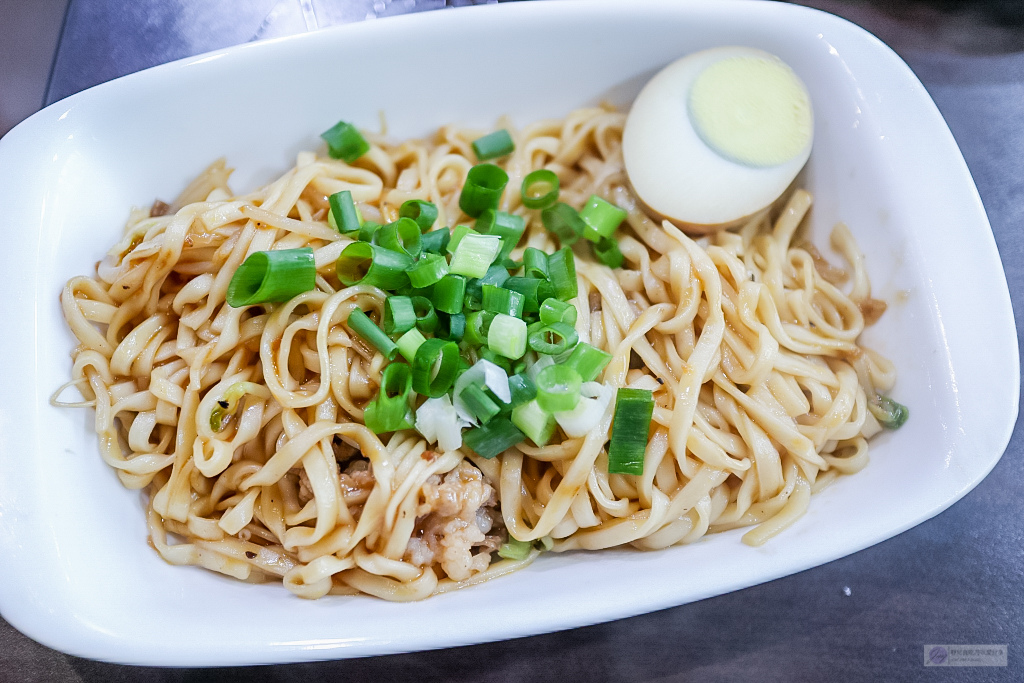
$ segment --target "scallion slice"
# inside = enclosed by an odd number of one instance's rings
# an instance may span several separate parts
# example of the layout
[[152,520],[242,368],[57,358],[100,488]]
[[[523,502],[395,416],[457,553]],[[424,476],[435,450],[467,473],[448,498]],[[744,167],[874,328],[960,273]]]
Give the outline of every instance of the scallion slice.
[[503,313],[520,319],[523,314],[524,296],[518,292],[493,285],[485,284],[482,288],[482,309],[496,314]]
[[499,556],[505,559],[516,560],[525,560],[529,555],[532,548],[532,544],[524,541],[519,541],[510,536],[508,541],[500,546],[497,552]]
[[537,400],[541,408],[549,412],[558,412],[572,410],[579,403],[582,380],[579,374],[573,369],[564,365],[555,365],[546,366],[536,377]]
[[485,424],[500,413],[500,407],[487,394],[479,385],[471,384],[464,389],[461,394],[461,399],[468,408],[470,412],[480,424]]
[[868,401],[868,409],[881,425],[887,429],[894,430],[902,426],[907,420],[909,416],[909,409],[904,405],[884,395],[879,395],[874,399]]
[[577,319],[577,309],[573,304],[553,298],[547,298],[540,307],[539,314],[540,321],[546,325],[557,323],[563,323],[570,326],[575,326]]
[[648,434],[654,407],[654,401],[651,390],[620,388],[617,392],[610,444],[608,450],[608,471],[612,474],[622,474],[643,475],[644,456],[648,440]]
[[462,239],[468,234],[479,234],[476,230],[465,225],[457,225],[451,232],[451,236],[446,248],[447,252],[453,255]]
[[426,288],[438,282],[448,274],[448,264],[446,259],[440,254],[427,253],[422,255],[416,263],[408,269],[407,274],[411,284],[415,288]]
[[506,129],[501,129],[481,137],[472,142],[472,147],[478,160],[484,161],[508,155],[514,150],[514,144],[510,134]]
[[503,191],[508,181],[508,174],[498,166],[491,164],[478,164],[470,169],[460,195],[459,204],[461,210],[468,216],[474,218],[479,217],[482,212],[488,209],[497,209]]
[[593,381],[609,363],[612,357],[611,355],[586,343],[577,344],[563,364],[575,370],[581,377],[584,382]]
[[384,368],[378,396],[366,406],[364,413],[364,424],[374,433],[379,434],[411,428],[413,419],[409,403],[411,388],[411,375],[409,366],[402,363],[391,363]]
[[418,347],[412,366],[412,386],[417,393],[433,398],[439,397],[447,392],[455,381],[459,363],[459,353],[458,346],[455,342],[432,338],[425,341]]
[[564,301],[577,297],[578,289],[573,252],[568,247],[564,247],[548,257],[548,264],[549,280],[556,298]]
[[359,230],[361,225],[359,214],[351,195],[351,191],[346,190],[333,194],[329,198],[330,212],[330,216],[334,219],[335,227],[339,232],[346,233]]
[[417,318],[411,297],[392,295],[385,299],[383,317],[383,328],[385,333],[389,335],[402,334],[416,326]]
[[357,236],[358,240],[366,242],[374,242],[376,233],[383,227],[381,224],[374,221],[363,221],[361,225]]
[[611,268],[617,268],[621,267],[624,261],[624,257],[616,241],[610,238],[602,237],[598,243],[592,245],[594,254],[598,261]]
[[502,239],[502,247],[499,253],[499,258],[506,258],[517,245],[525,231],[525,222],[522,217],[505,212],[488,209],[479,216],[476,222],[476,231],[482,234],[496,235]]
[[580,211],[579,216],[585,225],[583,236],[589,241],[598,242],[603,238],[610,238],[616,229],[626,217],[627,212],[596,195],[591,195]]
[[538,353],[555,356],[564,353],[575,346],[578,341],[578,334],[572,326],[559,322],[545,325],[541,322],[539,327],[529,332],[528,337],[529,348]]
[[559,202],[544,209],[540,215],[545,228],[557,236],[563,247],[572,245],[581,237],[586,226],[575,210],[565,202]]
[[551,289],[549,283],[545,280],[523,277],[514,276],[507,279],[502,286],[506,288],[517,292],[523,295],[524,299],[524,314],[535,313],[539,310],[539,302],[549,297],[551,293]]
[[501,246],[501,241],[499,237],[471,233],[464,236],[461,240],[453,253],[449,269],[451,273],[472,278],[478,278],[483,277],[497,256]]
[[438,325],[438,317],[430,300],[425,297],[419,296],[413,296],[411,300],[416,316],[416,327],[425,333],[433,333],[436,329]]
[[370,149],[370,145],[353,125],[344,121],[340,121],[322,134],[321,138],[327,143],[329,155],[333,158],[339,158],[350,164],[355,161]]
[[525,177],[521,187],[521,198],[525,207],[533,209],[543,209],[553,204],[559,196],[559,178],[554,172],[547,169],[539,169],[530,173]]
[[414,259],[418,258],[422,251],[421,238],[421,233],[418,225],[411,218],[400,218],[396,221],[386,225],[375,234],[375,242],[381,246],[396,252],[403,253]]
[[476,347],[486,345],[488,337],[489,330],[495,314],[485,311],[474,311],[466,316],[466,327],[463,339],[470,347]]
[[226,294],[226,301],[232,308],[265,303],[286,301],[301,293],[312,290],[315,286],[316,268],[312,249],[308,247],[294,249],[254,252],[240,265],[233,275]]
[[523,253],[523,260],[524,276],[529,278],[544,279],[548,279],[548,257],[547,253],[539,249],[532,247],[527,247]]
[[513,408],[536,398],[536,388],[532,380],[526,374],[515,374],[510,377],[508,381],[511,398],[510,404]]
[[451,232],[446,228],[440,228],[428,232],[422,235],[421,240],[422,249],[425,252],[436,254],[444,254],[451,238]]
[[406,270],[413,264],[413,259],[407,255],[359,240],[348,245],[342,251],[337,261],[336,273],[340,281],[347,286],[359,284],[371,285],[387,290],[396,290],[408,284],[409,280]]
[[460,275],[447,274],[434,285],[432,296],[433,304],[436,310],[453,315],[462,312],[466,289],[466,278]]
[[438,327],[434,334],[439,338],[458,342],[463,339],[466,329],[466,316],[461,313],[454,314],[438,313]]
[[398,353],[398,346],[360,309],[356,308],[352,310],[347,320],[348,327],[360,337],[389,360],[394,360]]
[[422,232],[428,232],[438,217],[438,208],[432,203],[424,200],[413,199],[407,201],[402,204],[399,210],[399,217],[404,218],[408,218],[416,222]]
[[523,433],[513,425],[509,419],[501,417],[496,417],[483,426],[468,430],[462,434],[465,444],[480,456],[486,459],[490,459],[519,443],[525,438]]
[[417,350],[426,339],[423,335],[417,328],[412,328],[406,332],[397,340],[396,344],[402,356],[411,363],[414,361]]
[[556,424],[556,419],[551,413],[543,409],[537,400],[533,399],[519,405],[512,409],[511,419],[514,425],[524,433],[537,447],[542,447],[547,444],[554,432]]
[[487,345],[489,349],[500,355],[513,360],[520,358],[526,350],[528,332],[526,323],[521,319],[505,314],[497,314],[491,323],[487,335]]

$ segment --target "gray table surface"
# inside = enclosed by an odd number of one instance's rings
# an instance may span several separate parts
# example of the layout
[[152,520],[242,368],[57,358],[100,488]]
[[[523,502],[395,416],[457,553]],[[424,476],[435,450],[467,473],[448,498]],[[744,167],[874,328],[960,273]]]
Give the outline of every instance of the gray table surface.
[[[437,651],[355,660],[246,669],[151,669],[105,664],[64,655],[32,642],[0,619],[0,681],[244,681],[304,681],[312,677],[406,681],[626,680],[630,681],[739,680],[766,681],[885,680],[1024,681],[1024,437],[1018,424],[1005,455],[988,478],[947,512],[890,540],[832,563],[766,584],[692,604],[601,625],[504,642]],[[986,207],[1007,276],[1017,320],[1024,305],[1024,15],[1022,3],[1011,0],[961,2],[808,0],[804,3],[843,15],[875,33],[900,53],[926,85],[960,145]],[[136,0],[72,0],[47,93],[49,103],[99,82],[155,64],[236,43],[377,16],[444,7],[444,0],[237,0]],[[924,643],[1009,644],[1008,668],[924,668]]]

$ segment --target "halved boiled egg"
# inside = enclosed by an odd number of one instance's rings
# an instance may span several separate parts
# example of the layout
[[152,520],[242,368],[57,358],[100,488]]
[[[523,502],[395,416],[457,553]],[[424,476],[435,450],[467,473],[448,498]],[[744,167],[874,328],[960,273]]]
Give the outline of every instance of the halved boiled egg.
[[670,64],[649,81],[633,103],[622,134],[625,169],[635,194],[650,210],[692,232],[704,233],[733,226],[773,203],[793,181],[809,157],[813,134],[813,113],[807,88],[789,66],[770,53],[749,47],[720,47],[691,54]]

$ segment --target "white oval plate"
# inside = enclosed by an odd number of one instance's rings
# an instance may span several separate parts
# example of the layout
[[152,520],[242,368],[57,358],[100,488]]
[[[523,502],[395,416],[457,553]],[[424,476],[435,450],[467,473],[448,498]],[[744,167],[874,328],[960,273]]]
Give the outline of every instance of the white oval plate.
[[[0,140],[0,204],[5,244],[0,257],[6,288],[0,371],[0,609],[8,622],[42,643],[76,655],[137,664],[196,665],[268,663],[382,654],[510,638],[619,618],[717,595],[819,565],[896,535],[945,509],[975,486],[999,460],[1016,418],[1019,381],[1016,336],[1007,286],[983,207],[959,150],[935,106],[910,69],[889,49],[857,26],[823,13],[783,3],[715,2],[536,2],[410,15],[238,47],[158,67],[93,88],[44,109]],[[250,188],[290,168],[297,151],[317,147],[319,133],[341,117],[374,129],[383,110],[394,138],[425,134],[448,121],[487,126],[506,113],[519,125],[605,100],[625,106],[655,70],[685,53],[722,44],[751,45],[779,55],[806,81],[816,108],[815,148],[805,176],[817,199],[812,221],[813,237],[822,245],[833,222],[848,222],[866,254],[876,294],[894,303],[867,341],[896,362],[901,376],[894,394],[912,409],[908,425],[874,441],[870,466],[813,497],[808,515],[761,549],[741,545],[739,530],[661,552],[610,551],[543,556],[529,569],[478,587],[408,605],[344,596],[304,602],[279,587],[241,584],[202,570],[168,566],[147,545],[140,493],[124,490],[99,457],[89,411],[50,408],[46,398],[67,378],[73,341],[62,322],[57,296],[67,277],[88,272],[120,233],[129,207],[173,196],[211,160],[224,154],[236,169],[235,189]]]

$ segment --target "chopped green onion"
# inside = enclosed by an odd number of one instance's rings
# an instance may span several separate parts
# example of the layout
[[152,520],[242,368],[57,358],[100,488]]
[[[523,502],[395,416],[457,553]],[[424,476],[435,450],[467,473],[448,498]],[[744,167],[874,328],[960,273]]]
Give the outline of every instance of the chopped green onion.
[[404,333],[416,326],[417,317],[411,297],[392,295],[385,299],[383,317],[383,330],[389,335]]
[[521,318],[523,314],[524,296],[518,292],[493,285],[485,284],[482,288],[482,300],[483,310],[489,311],[496,314],[503,313],[514,317]]
[[573,304],[553,298],[548,298],[541,304],[539,312],[540,321],[547,325],[555,323],[563,323],[570,326],[575,326],[577,319],[577,309]]
[[624,257],[616,241],[607,237],[602,237],[598,243],[592,245],[594,254],[598,261],[612,269],[621,267],[624,261]]
[[537,400],[541,408],[549,412],[558,412],[572,410],[579,403],[582,380],[579,374],[573,369],[564,365],[551,365],[546,367],[536,376]]
[[234,308],[257,304],[286,301],[301,293],[312,290],[315,286],[316,268],[312,249],[308,247],[303,248],[254,252],[240,265],[233,275],[226,294],[226,302]]
[[524,276],[529,278],[544,279],[548,279],[548,254],[541,250],[533,247],[527,247],[523,253]]
[[363,221],[358,232],[358,240],[366,242],[373,242],[377,232],[384,226],[374,221]]
[[457,342],[462,340],[465,334],[466,328],[466,317],[463,313],[452,314],[442,313],[438,313],[438,327],[435,333],[436,337]]
[[416,222],[422,232],[427,232],[437,219],[438,213],[437,207],[433,203],[423,200],[414,199],[405,201],[399,209],[399,218],[408,218]]
[[411,363],[415,358],[416,352],[425,339],[422,333],[417,328],[412,328],[406,332],[397,340],[396,344],[402,356]]
[[559,355],[567,351],[576,345],[578,341],[578,334],[572,326],[559,322],[546,325],[541,322],[539,328],[530,332],[528,336],[528,344],[530,348],[538,353],[549,355]]
[[440,228],[423,234],[421,238],[421,245],[424,252],[436,254],[441,254],[445,252],[451,237],[450,231],[446,228]]
[[378,396],[366,406],[364,413],[364,424],[374,433],[379,434],[411,428],[413,419],[409,403],[411,388],[411,375],[409,366],[402,363],[391,363],[384,368]]
[[496,401],[503,404],[509,402],[511,398],[507,374],[502,368],[486,359],[481,359],[464,372],[460,374],[454,386],[453,392],[453,403],[460,414],[468,421],[475,421],[469,413],[468,408],[462,400],[462,393],[469,385],[477,385],[489,393]]
[[447,252],[453,255],[462,239],[468,234],[479,234],[476,230],[465,225],[457,225],[451,233],[450,239],[446,247]]
[[610,444],[608,450],[608,472],[612,474],[623,474],[642,475],[644,467],[644,456],[648,440],[648,434],[654,407],[654,399],[650,390],[618,388]]
[[497,551],[499,556],[505,559],[516,560],[525,560],[529,555],[532,548],[532,544],[524,541],[518,541],[509,535],[509,541],[501,545]]
[[394,360],[398,353],[398,346],[360,309],[354,308],[347,319],[347,326],[360,337],[383,355],[389,360]]
[[505,212],[489,209],[481,213],[476,222],[476,229],[479,233],[493,235],[502,238],[502,247],[499,253],[499,258],[506,258],[518,244],[525,230],[525,221],[522,217]]
[[471,279],[467,283],[466,292],[467,296],[480,300],[482,306],[483,285],[490,285],[502,287],[506,281],[510,279],[507,269],[503,265],[495,264],[488,268],[483,277]]
[[539,169],[528,174],[521,185],[521,196],[524,206],[533,209],[543,209],[553,204],[559,196],[559,179],[555,173],[547,169]]
[[471,233],[462,238],[454,252],[449,267],[451,273],[472,278],[479,278],[485,275],[498,254],[501,246],[501,239],[496,237]]
[[350,191],[346,190],[333,194],[329,198],[330,210],[329,215],[334,219],[335,229],[342,233],[346,233],[359,230],[361,223],[358,211],[355,205]]
[[527,338],[527,325],[522,319],[505,314],[497,314],[491,323],[487,335],[487,345],[489,349],[500,355],[513,360],[520,358],[526,352]]
[[593,381],[609,363],[612,357],[611,355],[586,343],[577,344],[563,364],[577,371],[584,382]]
[[226,426],[226,422],[236,411],[239,403],[246,394],[250,393],[259,386],[254,383],[242,381],[234,383],[227,388],[216,403],[210,414],[210,427],[212,431],[219,432]]
[[511,405],[513,408],[536,398],[536,388],[532,380],[526,374],[515,374],[509,377],[508,383],[511,395]]
[[454,342],[433,338],[425,341],[418,347],[412,366],[412,386],[417,393],[433,398],[443,395],[450,389],[456,378],[456,374],[459,366],[459,354],[458,345]]
[[571,438],[583,437],[596,428],[605,414],[609,404],[614,396],[615,392],[613,388],[594,382],[584,382],[581,388],[581,396],[578,404],[573,410],[554,413],[554,417],[564,433]]
[[503,191],[508,181],[508,174],[498,166],[491,164],[480,164],[471,168],[468,174],[460,196],[459,203],[460,209],[468,216],[475,218],[487,209],[497,209]]
[[414,262],[407,254],[397,252],[367,242],[359,241],[347,245],[340,254],[336,266],[336,273],[339,280],[346,286],[361,284],[374,286],[387,290],[396,290],[408,284],[409,280],[406,271]]
[[509,419],[497,417],[489,421],[486,425],[464,432],[463,437],[465,444],[483,458],[490,459],[519,443],[525,438],[523,433],[513,425]]
[[524,314],[535,313],[539,310],[539,302],[550,296],[550,284],[545,280],[514,276],[505,281],[502,286],[510,290],[515,291],[523,295],[524,299]]
[[462,446],[462,422],[447,393],[439,398],[430,398],[424,401],[416,411],[415,428],[431,443],[437,442],[441,452],[449,452]]
[[422,256],[407,272],[411,285],[415,288],[425,288],[435,284],[448,274],[448,263],[442,255],[427,253]]
[[563,247],[572,245],[582,235],[586,225],[572,207],[562,201],[544,209],[541,214],[542,222],[546,229],[558,237]]
[[464,335],[464,341],[472,347],[482,346],[486,344],[490,327],[495,314],[485,311],[475,311],[466,316],[466,327]]
[[509,132],[505,129],[501,129],[479,138],[472,142],[472,147],[478,160],[483,161],[509,155],[514,149],[514,144]]
[[556,419],[551,413],[543,409],[535,398],[513,408],[511,418],[513,424],[525,434],[533,443],[539,447],[545,446],[553,435],[556,424]]
[[909,409],[905,406],[886,396],[882,395],[878,395],[875,399],[868,401],[868,409],[883,427],[892,430],[898,429],[906,422],[909,416]]
[[329,155],[333,158],[340,158],[350,165],[369,150],[370,146],[357,129],[346,121],[340,121],[331,128],[321,134],[321,138],[327,143]]
[[416,316],[416,326],[423,332],[428,333],[432,333],[436,330],[438,323],[438,317],[430,300],[422,296],[413,296],[412,303]]
[[460,275],[448,274],[441,278],[434,287],[432,297],[434,308],[440,311],[453,315],[462,312],[466,288],[466,278]]
[[555,296],[560,300],[565,301],[577,297],[578,289],[573,253],[568,247],[564,247],[548,257],[548,264],[549,280]]
[[482,424],[486,424],[492,418],[496,416],[500,412],[500,408],[487,394],[481,387],[475,384],[472,384],[464,388],[460,395],[462,400],[468,408],[470,413]]
[[384,248],[407,255],[413,259],[417,258],[422,250],[420,229],[416,222],[409,218],[402,218],[384,226],[374,235],[375,242]]
[[487,361],[501,368],[506,375],[511,374],[511,363],[509,359],[493,351],[485,345],[476,349],[479,358]]
[[579,216],[585,224],[583,235],[588,241],[597,242],[602,238],[610,238],[616,229],[628,215],[625,211],[596,195],[591,195],[580,211]]

